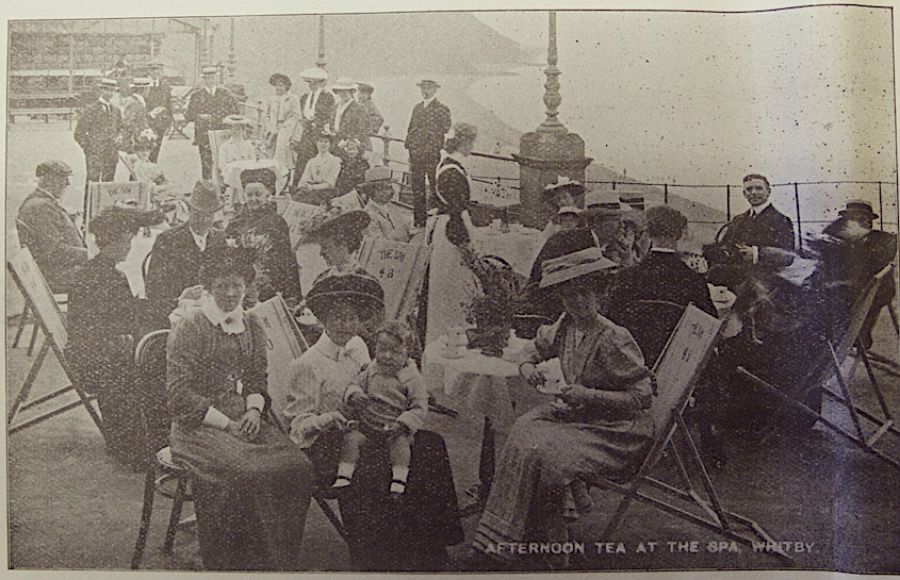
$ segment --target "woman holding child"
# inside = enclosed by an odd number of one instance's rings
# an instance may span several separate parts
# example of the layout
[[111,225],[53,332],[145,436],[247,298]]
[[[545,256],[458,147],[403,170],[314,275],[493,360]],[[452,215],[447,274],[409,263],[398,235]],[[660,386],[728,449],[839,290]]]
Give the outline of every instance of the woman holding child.
[[[317,342],[291,364],[291,382],[285,409],[277,410],[287,423],[292,440],[307,452],[314,465],[319,488],[337,488],[353,566],[362,570],[441,570],[446,562],[446,547],[462,541],[451,469],[442,437],[432,432],[420,429],[427,409],[427,396],[408,349],[407,333],[390,324],[377,332],[376,362],[372,363],[368,349],[358,334],[364,323],[383,310],[383,291],[376,279],[360,271],[320,278],[307,295],[306,303],[326,329]],[[345,435],[356,439],[358,454],[346,454],[338,466]],[[355,429],[366,432],[365,441],[350,434]]]

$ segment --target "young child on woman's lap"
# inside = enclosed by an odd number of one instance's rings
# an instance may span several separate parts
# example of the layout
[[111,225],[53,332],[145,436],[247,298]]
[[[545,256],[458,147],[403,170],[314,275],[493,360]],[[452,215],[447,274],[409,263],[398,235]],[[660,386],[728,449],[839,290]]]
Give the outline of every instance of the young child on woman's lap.
[[392,469],[391,493],[401,494],[405,491],[410,462],[411,446],[415,433],[421,428],[428,411],[428,395],[421,375],[410,357],[410,351],[414,346],[414,335],[407,325],[398,321],[387,321],[376,331],[375,360],[357,376],[356,382],[348,387],[344,397],[358,421],[352,429],[345,433],[334,488],[341,488],[350,485],[361,451],[368,442],[382,440],[388,445]]

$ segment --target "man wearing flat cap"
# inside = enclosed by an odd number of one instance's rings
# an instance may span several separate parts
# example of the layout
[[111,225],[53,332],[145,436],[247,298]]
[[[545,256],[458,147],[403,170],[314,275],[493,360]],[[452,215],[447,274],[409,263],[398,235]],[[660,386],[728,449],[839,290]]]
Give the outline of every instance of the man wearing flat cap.
[[150,161],[156,163],[158,158],[163,138],[174,122],[171,99],[171,88],[163,76],[164,64],[158,61],[152,61],[146,66],[151,83],[145,100],[148,113],[148,121],[156,136],[154,148],[150,154]]
[[425,79],[416,84],[421,91],[424,100],[414,106],[407,131],[405,146],[409,152],[410,175],[413,197],[414,227],[419,228],[425,227],[427,212],[426,189],[426,178],[432,197],[435,189],[435,172],[440,159],[440,152],[444,145],[445,134],[451,129],[451,113],[449,107],[437,100],[435,95],[440,86],[435,80]]
[[18,210],[17,227],[20,244],[28,247],[53,293],[66,293],[75,269],[88,261],[88,252],[80,233],[69,214],[60,204],[60,200],[70,183],[71,168],[62,161],[51,160],[40,163],[36,169],[37,187],[24,201]]
[[123,124],[120,149],[129,153],[134,153],[134,144],[141,139],[141,135],[149,128],[148,115],[146,100],[152,81],[147,77],[133,79],[130,84],[131,93],[123,100],[122,107]]
[[112,97],[118,84],[114,79],[102,78],[98,84],[99,95],[97,100],[86,107],[78,119],[74,133],[74,138],[85,154],[86,164],[86,178],[85,191],[87,191],[87,182],[113,181],[118,159],[118,148],[116,142],[122,128],[122,121],[120,109],[112,104]]
[[309,160],[316,156],[317,151],[316,140],[329,129],[333,119],[335,104],[334,95],[324,89],[329,74],[323,69],[318,67],[312,67],[301,71],[301,77],[308,85],[309,91],[300,97],[301,113],[301,118],[295,129],[295,133],[291,140],[297,153],[292,186],[297,186]]
[[226,128],[223,122],[227,116],[239,114],[237,102],[228,90],[218,85],[218,68],[214,66],[204,66],[201,70],[201,86],[191,93],[185,115],[186,121],[194,123],[194,143],[198,147],[200,155],[202,178],[206,180],[211,179],[213,162],[212,153],[208,132],[212,130],[220,130]]
[[168,316],[177,305],[178,299],[184,290],[199,285],[199,268],[203,253],[209,248],[226,245],[224,232],[212,228],[216,214],[223,206],[213,182],[204,180],[196,183],[192,193],[186,201],[189,208],[189,217],[187,222],[160,234],[154,242],[145,283],[148,305],[152,313],[151,317],[154,328],[167,328],[169,324]]

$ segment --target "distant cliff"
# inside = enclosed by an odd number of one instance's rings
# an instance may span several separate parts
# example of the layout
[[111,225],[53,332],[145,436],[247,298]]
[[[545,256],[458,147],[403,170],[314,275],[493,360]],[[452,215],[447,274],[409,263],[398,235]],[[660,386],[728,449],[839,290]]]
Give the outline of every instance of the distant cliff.
[[[478,20],[470,13],[440,13],[345,15],[326,16],[325,33],[326,58],[328,69],[338,75],[359,78],[388,75],[459,74],[476,74],[487,65],[512,65],[524,63],[529,59],[531,52]],[[294,73],[315,63],[318,47],[318,17],[310,15],[297,16],[267,16],[238,18],[235,23],[235,48],[239,77],[277,71]],[[223,59],[228,50],[229,22],[218,18],[219,29],[216,39],[216,59]]]

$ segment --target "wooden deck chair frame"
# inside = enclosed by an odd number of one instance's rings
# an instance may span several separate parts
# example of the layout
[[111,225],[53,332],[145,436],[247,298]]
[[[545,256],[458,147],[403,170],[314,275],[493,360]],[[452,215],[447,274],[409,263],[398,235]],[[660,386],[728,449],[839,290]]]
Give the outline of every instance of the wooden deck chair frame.
[[[55,416],[83,405],[95,424],[102,430],[102,421],[92,402],[95,397],[87,395],[72,379],[73,375],[66,361],[63,350],[68,339],[65,319],[37,265],[29,249],[25,246],[7,264],[8,269],[45,337],[46,337],[16,397],[9,409],[7,417],[7,427],[9,435],[40,423]],[[58,388],[45,395],[29,400],[34,383],[48,353],[52,348],[70,384],[64,387]],[[44,411],[45,404],[73,390],[78,396],[78,400]],[[33,408],[38,415],[14,425],[14,421],[19,413]]]
[[129,159],[128,154],[122,151],[118,151],[118,157],[119,159],[129,172],[130,176],[137,180],[137,175],[133,165]]
[[221,129],[219,130],[209,130],[208,132],[212,157],[212,179],[217,188],[217,191],[222,192],[224,188],[224,184],[223,179],[219,165],[219,149],[222,143],[228,138],[230,131]]
[[[770,546],[777,546],[765,530],[756,522],[746,517],[724,509],[682,415],[692,393],[694,384],[712,353],[723,323],[691,304],[686,308],[677,326],[670,336],[654,368],[658,389],[651,411],[657,424],[657,437],[636,475],[625,483],[606,479],[590,481],[593,486],[620,493],[623,497],[601,536],[606,539],[611,538],[633,500],[640,501],[672,515],[710,530],[733,541],[749,546],[756,542],[771,542]],[[666,450],[670,452],[683,486],[680,488],[652,477],[651,472]],[[689,467],[673,440],[676,430],[680,432],[695,472],[693,479]],[[771,553],[790,564],[791,559],[778,547]],[[699,480],[706,497],[694,486],[694,478]],[[642,491],[643,487],[653,488],[653,494]]]
[[[812,381],[804,387],[796,398],[790,396],[773,384],[759,377],[742,366],[736,370],[755,384],[780,398],[790,408],[816,420],[864,451],[877,457],[889,465],[900,470],[900,458],[891,457],[876,446],[888,433],[900,439],[900,433],[877,379],[865,348],[857,338],[882,281],[892,274],[893,267],[892,263],[877,273],[867,285],[851,309],[847,326],[839,343],[828,342],[828,351],[821,371],[815,374]],[[824,396],[842,405],[848,411],[853,427],[852,431],[846,429],[800,402],[808,393],[817,388],[821,389]],[[880,417],[858,405],[848,387],[859,362],[863,363],[867,373],[869,384],[877,398],[882,416]],[[842,365],[854,345],[858,354],[845,377],[842,369]],[[834,392],[825,385],[833,378],[840,392]],[[874,430],[867,436],[863,420],[874,426]]]

